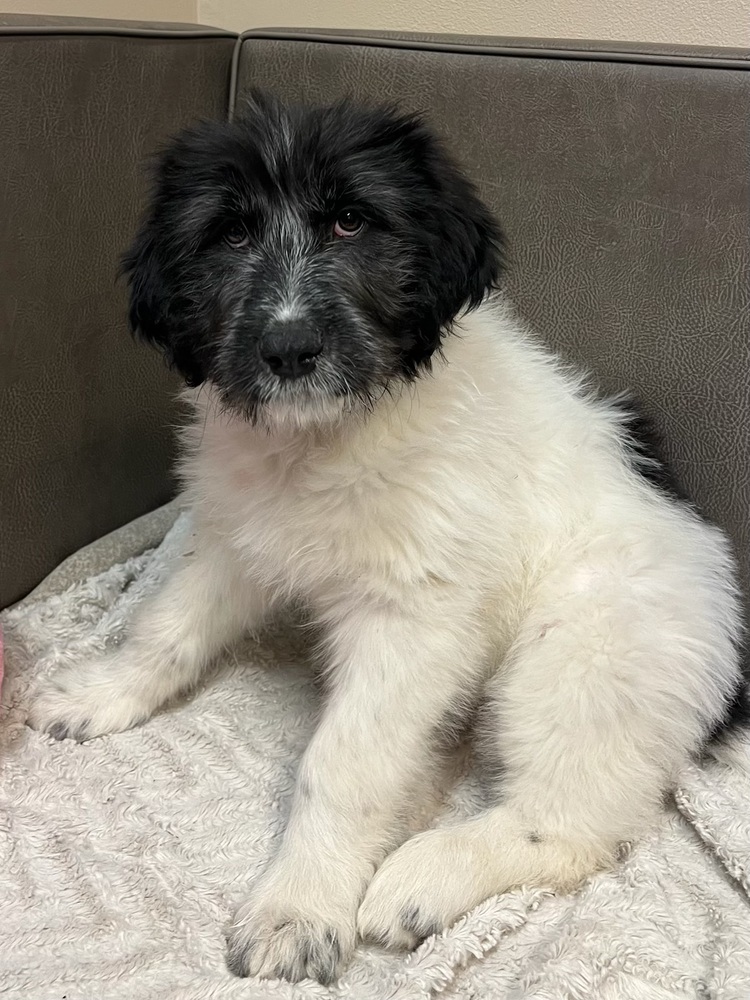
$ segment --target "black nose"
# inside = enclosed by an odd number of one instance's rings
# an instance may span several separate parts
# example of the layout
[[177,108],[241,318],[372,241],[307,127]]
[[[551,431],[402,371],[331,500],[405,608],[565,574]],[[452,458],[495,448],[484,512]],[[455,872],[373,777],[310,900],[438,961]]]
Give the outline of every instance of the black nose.
[[307,324],[296,321],[279,321],[267,330],[261,341],[261,355],[272,372],[280,378],[293,379],[310,373],[315,369],[316,360],[322,349],[318,336]]

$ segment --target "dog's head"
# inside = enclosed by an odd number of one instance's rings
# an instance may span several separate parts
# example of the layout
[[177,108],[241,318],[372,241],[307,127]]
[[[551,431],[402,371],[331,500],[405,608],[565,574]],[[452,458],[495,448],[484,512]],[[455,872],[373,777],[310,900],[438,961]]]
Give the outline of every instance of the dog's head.
[[498,279],[501,238],[497,225],[468,182],[421,119],[389,109],[367,109],[349,102],[318,108],[287,106],[256,93],[235,123],[203,123],[182,133],[161,155],[150,212],[124,262],[131,293],[130,323],[143,337],[159,346],[192,386],[210,379],[226,405],[252,418],[293,411],[302,420],[343,412],[355,404],[371,402],[396,380],[413,378],[429,361],[457,313],[477,305]]

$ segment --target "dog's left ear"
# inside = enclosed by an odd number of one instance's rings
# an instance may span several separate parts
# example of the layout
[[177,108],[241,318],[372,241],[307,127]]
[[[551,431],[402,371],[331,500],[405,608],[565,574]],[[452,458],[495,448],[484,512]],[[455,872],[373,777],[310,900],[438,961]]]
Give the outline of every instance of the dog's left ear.
[[437,237],[440,244],[436,258],[439,263],[435,291],[442,304],[442,322],[449,322],[463,307],[474,308],[497,286],[502,266],[503,235],[497,222],[480,198],[476,188],[455,163],[439,142],[430,135],[424,165],[436,189],[434,206]]
[[468,193],[461,194],[454,213],[447,213],[444,221],[446,246],[450,246],[454,252],[445,261],[444,281],[449,296],[455,293],[455,302],[461,301],[468,308],[476,308],[489,293],[497,287],[501,271],[503,238],[499,227],[488,210],[470,188]]
[[421,279],[422,315],[432,314],[432,329],[423,326],[420,340],[427,356],[438,346],[440,334],[464,308],[476,308],[497,285],[501,274],[504,242],[501,229],[475,188],[432,132],[418,116],[410,120],[406,141],[411,144],[412,156],[424,179],[419,197],[425,250]]

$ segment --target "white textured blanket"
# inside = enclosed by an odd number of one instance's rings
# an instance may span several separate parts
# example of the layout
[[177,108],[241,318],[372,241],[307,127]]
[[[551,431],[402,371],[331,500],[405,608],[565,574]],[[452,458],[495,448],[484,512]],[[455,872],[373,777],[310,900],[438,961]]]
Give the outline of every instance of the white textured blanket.
[[[427,1000],[434,997],[499,1000],[665,1000],[669,997],[727,1000],[750,999],[750,752],[740,751],[733,762],[688,770],[659,830],[633,850],[615,873],[599,876],[572,897],[557,897],[540,890],[523,890],[490,900],[408,957],[362,947],[338,987],[236,980],[225,969],[223,929],[251,874],[273,850],[282,831],[298,758],[311,732],[316,698],[306,666],[304,649],[289,624],[231,654],[191,700],[172,707],[137,730],[81,744],[55,741],[24,726],[30,688],[39,674],[95,653],[120,639],[132,607],[161,579],[170,560],[190,546],[189,521],[182,514],[159,548],[131,558],[57,594],[46,593],[2,615],[6,636],[6,675],[0,724],[0,995],[15,1000],[173,1000],[352,997],[356,1000]],[[468,777],[455,792],[446,814],[460,816],[478,805],[482,783]]]

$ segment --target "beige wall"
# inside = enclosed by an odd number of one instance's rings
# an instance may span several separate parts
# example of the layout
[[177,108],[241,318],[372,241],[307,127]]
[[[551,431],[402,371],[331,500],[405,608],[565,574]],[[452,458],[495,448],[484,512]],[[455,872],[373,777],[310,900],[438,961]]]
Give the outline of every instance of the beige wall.
[[0,11],[8,13],[25,13],[140,20],[151,20],[195,23],[198,19],[197,0],[0,0]]
[[688,44],[750,46],[750,0],[197,0],[200,21],[237,30],[261,26],[289,26],[350,27],[474,33],[678,42]]
[[170,21],[197,21],[236,30],[264,26],[309,26],[441,31],[445,32],[658,41],[750,47],[750,0],[0,0],[0,10],[9,11]]

